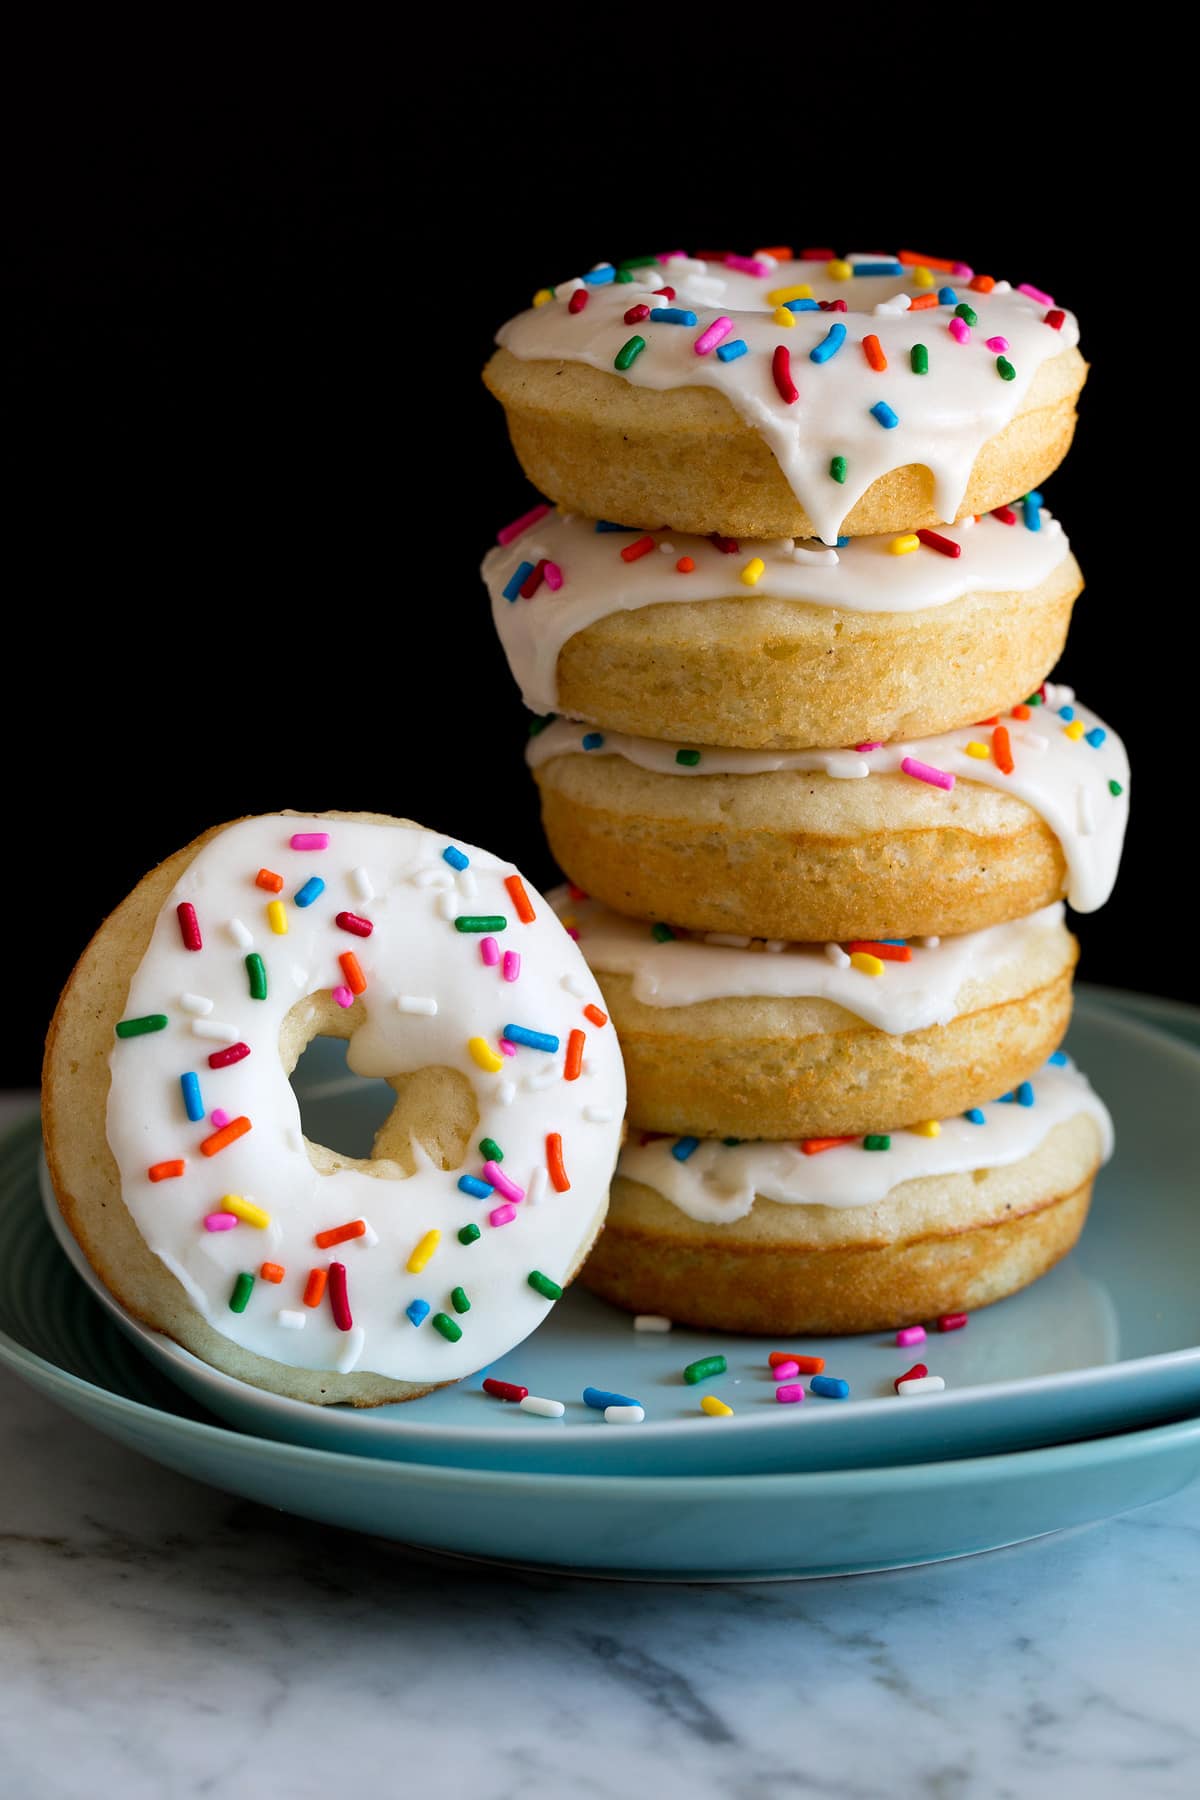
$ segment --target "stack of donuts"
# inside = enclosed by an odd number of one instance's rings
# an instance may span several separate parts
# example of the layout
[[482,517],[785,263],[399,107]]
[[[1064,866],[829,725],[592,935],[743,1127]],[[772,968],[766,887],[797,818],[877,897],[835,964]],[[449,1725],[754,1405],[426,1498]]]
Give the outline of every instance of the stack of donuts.
[[931,257],[774,248],[744,254],[641,256],[548,288],[501,331],[484,380],[504,406],[515,452],[545,501],[501,532],[483,567],[500,636],[533,721],[529,752],[551,848],[571,883],[557,905],[602,987],[627,1062],[629,1127],[606,1227],[582,1279],[617,1305],[698,1326],[767,1333],[846,1333],[953,1316],[1006,1296],[1047,1271],[1077,1240],[1112,1132],[1103,1104],[1061,1049],[1077,951],[1063,908],[1097,909],[1116,879],[1130,782],[1121,740],[1064,686],[1050,682],[1083,578],[1039,488],[1069,449],[1085,370],[1075,318],[1046,293]]

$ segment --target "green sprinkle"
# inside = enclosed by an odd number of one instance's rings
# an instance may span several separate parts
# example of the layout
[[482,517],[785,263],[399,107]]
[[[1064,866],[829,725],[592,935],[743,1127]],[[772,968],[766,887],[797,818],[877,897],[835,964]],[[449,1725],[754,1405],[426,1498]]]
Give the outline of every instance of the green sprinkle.
[[229,1309],[239,1315],[245,1311],[254,1286],[254,1276],[246,1271],[237,1275],[229,1302]]
[[683,1378],[686,1383],[694,1385],[711,1377],[725,1373],[727,1369],[727,1362],[724,1355],[716,1354],[698,1360],[686,1366],[683,1372]]
[[694,767],[700,763],[701,754],[698,750],[690,749],[681,749],[676,752],[675,762],[679,765],[690,767]]
[[455,1311],[461,1314],[468,1312],[471,1308],[471,1304],[464,1288],[457,1285],[451,1292],[451,1301]]
[[439,1312],[433,1315],[431,1322],[435,1329],[448,1341],[453,1343],[460,1340],[462,1336],[462,1328],[445,1313]]
[[847,471],[847,459],[842,455],[835,455],[831,460],[829,470],[830,477],[836,482],[840,484],[845,482]]
[[1016,371],[1011,362],[1004,356],[999,356],[996,363],[997,369],[1002,379],[1009,381],[1015,379]]
[[968,326],[973,327],[977,325],[978,321],[977,314],[966,302],[957,305],[955,309],[955,315],[964,320]]
[[614,277],[615,284],[628,284],[633,280],[633,276],[632,272],[626,269],[618,269]]
[[655,266],[659,260],[656,254],[651,253],[620,260],[617,266],[619,271],[629,271],[644,267]]
[[1030,707],[1043,705],[1043,701],[1040,693],[1036,693],[1027,697],[1024,703]]
[[1124,792],[1122,784],[1111,778],[1108,783],[1110,794],[1114,797],[1118,797]]
[[257,1000],[266,1000],[268,993],[267,977],[262,957],[257,953],[251,953],[245,957],[245,965],[248,974],[250,998]]
[[914,344],[910,352],[910,366],[913,373],[919,375],[927,374],[929,365],[927,347],[922,344]]
[[506,929],[507,921],[503,915],[458,915],[454,921],[455,928],[461,933],[477,933],[498,931]]
[[538,1270],[532,1270],[527,1277],[528,1285],[547,1300],[557,1300],[561,1298],[563,1290],[560,1285]]
[[645,339],[636,333],[622,347],[614,359],[614,366],[618,371],[627,371],[646,347]]
[[665,923],[659,922],[652,925],[651,934],[655,941],[661,943],[669,941],[674,941],[675,935],[671,927]]
[[460,1229],[457,1234],[458,1241],[465,1246],[477,1241],[481,1235],[480,1228],[472,1222]]
[[122,1020],[115,1025],[116,1035],[120,1038],[129,1038],[155,1032],[164,1029],[168,1024],[168,1016],[161,1014],[154,1014]]
[[864,1137],[863,1148],[867,1151],[888,1151],[892,1145],[890,1135],[882,1134],[872,1134]]
[[551,712],[545,715],[532,717],[528,726],[528,733],[530,737],[536,737],[556,720],[557,715]]
[[479,1152],[487,1159],[499,1163],[504,1160],[503,1150],[492,1137],[485,1137],[479,1144]]

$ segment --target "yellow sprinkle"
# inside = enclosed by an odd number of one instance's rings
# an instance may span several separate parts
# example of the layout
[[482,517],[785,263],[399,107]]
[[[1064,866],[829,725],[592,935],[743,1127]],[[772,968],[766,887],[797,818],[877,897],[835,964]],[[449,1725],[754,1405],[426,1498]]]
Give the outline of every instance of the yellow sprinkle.
[[408,1273],[419,1273],[424,1270],[434,1254],[440,1242],[441,1232],[437,1229],[431,1229],[424,1234],[415,1247],[408,1260],[406,1267]]
[[714,1395],[705,1395],[700,1402],[701,1410],[709,1416],[716,1417],[733,1416],[733,1409]]
[[796,322],[795,316],[786,306],[779,306],[774,313],[774,320],[781,328],[793,328]]
[[911,1127],[913,1134],[928,1138],[936,1138],[940,1136],[941,1126],[937,1120],[930,1120]]
[[1079,741],[1084,734],[1084,725],[1082,721],[1075,720],[1064,727],[1066,736],[1073,741]]
[[223,1197],[220,1203],[220,1209],[232,1214],[244,1222],[258,1229],[265,1229],[271,1224],[271,1215],[251,1201],[239,1196],[230,1194]]
[[990,755],[990,749],[988,745],[976,739],[967,743],[964,747],[966,754],[977,759],[987,759]]
[[913,269],[912,277],[914,284],[921,288],[929,288],[935,285],[935,278],[933,272],[925,266],[919,265]]
[[773,306],[782,306],[788,301],[795,299],[809,299],[813,297],[811,287],[807,283],[793,286],[775,289],[767,294],[767,303]]
[[288,931],[286,908],[283,902],[276,900],[268,904],[266,910],[271,931],[277,935],[286,935]]
[[882,960],[867,952],[857,951],[850,954],[851,965],[862,972],[871,976],[880,976],[884,970],[884,964]]
[[535,293],[533,297],[532,304],[535,308],[540,307],[552,300],[554,297],[552,290],[548,288],[542,288]]
[[851,278],[853,273],[852,265],[847,261],[839,259],[834,259],[825,264],[828,277],[835,280],[846,280]]
[[484,1038],[477,1036],[468,1040],[468,1049],[476,1064],[488,1072],[498,1072],[503,1066],[504,1058],[494,1051]]
[[890,552],[895,555],[903,555],[917,551],[920,547],[920,540],[915,534],[907,534],[893,539],[889,546]]
[[765,565],[762,559],[755,557],[745,565],[741,573],[741,579],[744,584],[750,586],[756,585],[765,571]]

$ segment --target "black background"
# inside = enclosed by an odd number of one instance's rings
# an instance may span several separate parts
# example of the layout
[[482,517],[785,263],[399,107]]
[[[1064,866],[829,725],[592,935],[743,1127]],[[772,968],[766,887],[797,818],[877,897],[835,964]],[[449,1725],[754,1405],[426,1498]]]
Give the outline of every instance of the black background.
[[852,94],[835,72],[803,78],[765,60],[753,75],[728,76],[714,53],[678,74],[642,52],[585,67],[522,36],[518,48],[450,54],[388,87],[370,77],[370,50],[353,76],[198,95],[151,83],[127,106],[85,83],[30,100],[13,120],[1,295],[9,654],[5,684],[6,1014],[0,1082],[33,1082],[54,997],[90,933],[145,869],[216,820],[283,807],[370,809],[410,816],[513,858],[542,886],[552,877],[523,760],[524,715],[493,635],[476,565],[498,527],[530,503],[496,408],[477,380],[494,329],[540,287],[604,258],[681,244],[833,243],[841,250],[909,245],[1044,287],[1080,314],[1090,376],[1074,451],[1046,489],[1089,578],[1060,675],[1125,736],[1136,764],[1133,819],[1118,893],[1100,915],[1077,922],[1087,979],[1194,997],[1196,977],[1159,935],[1182,841],[1171,813],[1191,814],[1188,709],[1171,700],[1165,676],[1185,656],[1194,596],[1169,588],[1171,558],[1153,510],[1172,486],[1175,412],[1193,377],[1142,354],[1173,323],[1154,299],[1155,245],[1173,237],[1133,174],[1131,141],[1086,94],[1047,101],[1002,61],[998,87],[971,78],[950,107],[930,66],[900,80],[895,62],[854,51]]

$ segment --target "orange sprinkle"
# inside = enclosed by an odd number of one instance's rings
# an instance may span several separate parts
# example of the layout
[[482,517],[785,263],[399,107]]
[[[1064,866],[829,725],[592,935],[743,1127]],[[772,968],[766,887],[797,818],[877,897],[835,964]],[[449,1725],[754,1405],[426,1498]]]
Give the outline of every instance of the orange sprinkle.
[[800,1141],[800,1148],[805,1155],[815,1155],[839,1146],[856,1141],[851,1137],[839,1137],[810,1138]]
[[279,1284],[284,1278],[286,1271],[284,1266],[271,1262],[264,1262],[260,1267],[260,1274],[261,1278],[274,1284]]
[[152,1165],[147,1172],[149,1180],[154,1183],[167,1179],[178,1177],[183,1174],[185,1167],[185,1159],[172,1159]]
[[930,257],[908,250],[903,250],[897,253],[896,260],[907,266],[923,266],[932,270],[948,273],[953,273],[955,265],[951,260]]
[[1008,731],[1004,726],[997,726],[992,735],[992,746],[993,758],[1000,771],[1006,774],[1011,774],[1014,768]]
[[860,952],[875,956],[884,961],[909,962],[912,958],[911,950],[908,946],[868,940],[849,942],[848,953]]
[[683,556],[676,562],[676,572],[689,573],[693,572],[695,565],[694,560],[689,556]]
[[343,1242],[366,1235],[366,1222],[361,1218],[316,1234],[313,1241],[322,1249],[332,1247]]
[[505,878],[504,885],[511,898],[518,917],[521,922],[527,924],[534,922],[536,915],[523,883],[519,875],[513,875]]
[[571,1081],[578,1079],[581,1073],[583,1051],[586,1035],[582,1030],[572,1029],[569,1035],[564,1067],[564,1080]]
[[862,341],[862,347],[868,363],[872,369],[878,372],[885,371],[888,366],[886,357],[877,335],[869,334]]
[[971,279],[969,286],[971,290],[984,293],[991,292],[995,286],[995,279],[987,275],[976,275]]
[[936,295],[933,291],[919,295],[911,297],[909,311],[920,311],[935,307],[938,303]]
[[367,983],[356,954],[352,952],[346,952],[339,955],[338,961],[346,979],[346,983],[354,995],[361,995],[366,989]]
[[202,1141],[200,1148],[203,1155],[212,1157],[251,1130],[251,1122],[248,1117],[240,1116],[231,1121],[225,1126]]
[[303,1303],[310,1308],[315,1308],[320,1305],[325,1292],[327,1280],[327,1270],[314,1267],[309,1274],[303,1294]]
[[265,890],[274,893],[279,893],[282,889],[284,884],[282,876],[266,868],[260,868],[255,879],[256,885]]
[[778,261],[793,261],[793,252],[791,247],[778,246],[765,249],[759,249],[754,252],[755,257],[771,257]]
[[1031,716],[1031,708],[1027,705],[1022,703],[1012,708],[1012,716],[1019,720],[1028,720]]
[[591,1022],[599,1027],[603,1027],[608,1021],[608,1016],[600,1008],[593,1004],[589,1004],[583,1008],[583,1015]]
[[567,1192],[571,1185],[564,1166],[562,1156],[562,1139],[560,1133],[549,1133],[546,1139],[546,1163],[551,1182],[557,1192]]
[[825,1367],[825,1358],[817,1356],[802,1356],[789,1351],[774,1351],[769,1354],[768,1361],[772,1368],[783,1362],[795,1362],[802,1373],[822,1373]]
[[999,724],[998,715],[978,721],[977,724],[982,727],[993,727]]

